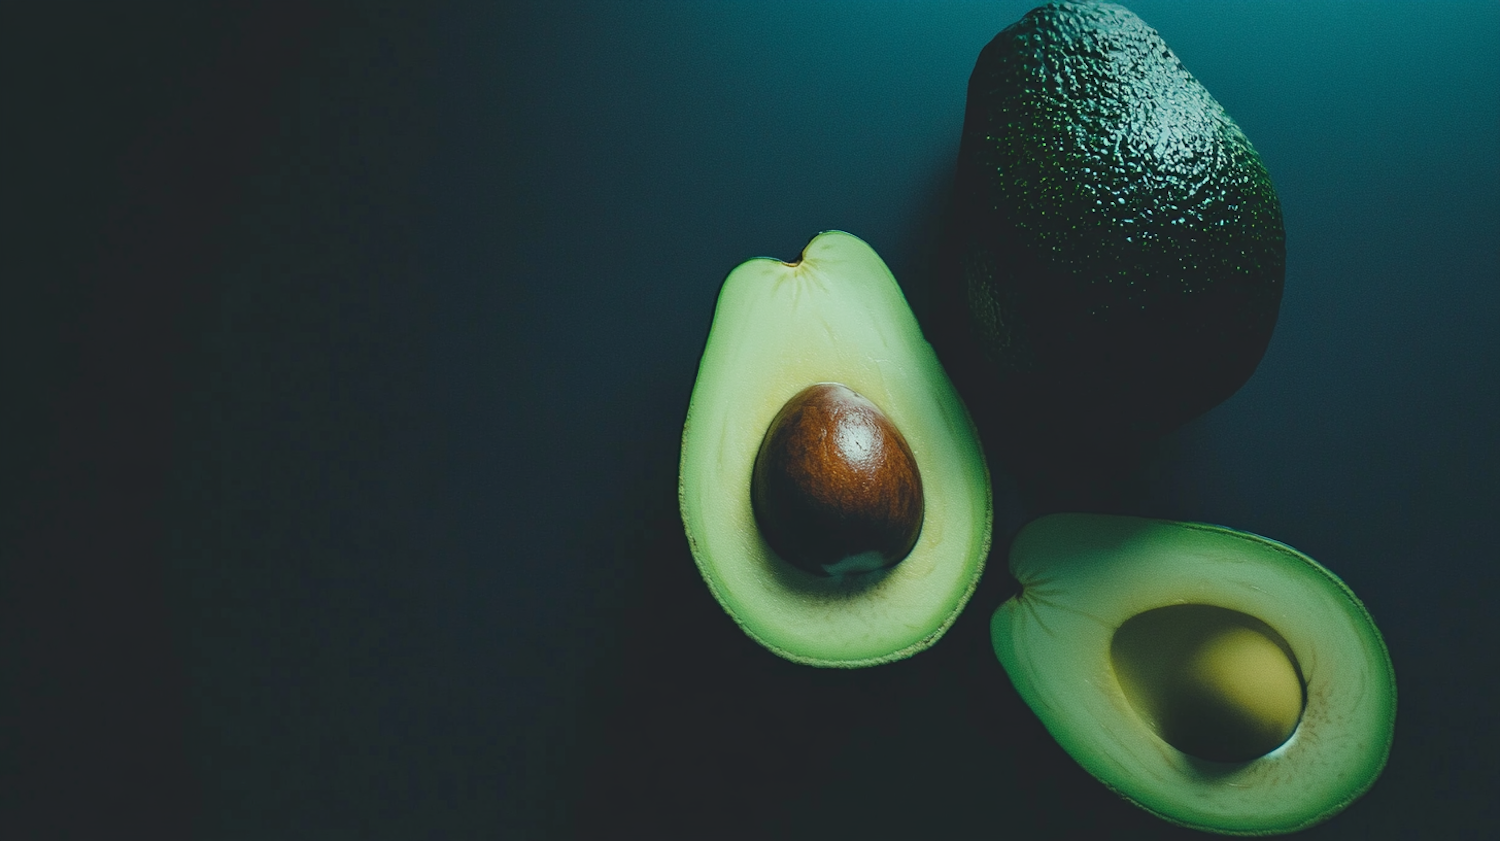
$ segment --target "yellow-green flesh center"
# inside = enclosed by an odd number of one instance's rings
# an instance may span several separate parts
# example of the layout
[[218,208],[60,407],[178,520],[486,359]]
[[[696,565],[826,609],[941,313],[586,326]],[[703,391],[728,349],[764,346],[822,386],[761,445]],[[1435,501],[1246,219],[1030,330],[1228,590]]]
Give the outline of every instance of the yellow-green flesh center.
[[1132,706],[1163,740],[1190,756],[1221,762],[1244,762],[1267,754],[1285,742],[1296,728],[1305,704],[1303,684],[1289,648],[1276,631],[1254,617],[1229,609],[1203,604],[1179,604],[1147,611],[1124,622],[1112,637],[1111,658],[1120,685]]

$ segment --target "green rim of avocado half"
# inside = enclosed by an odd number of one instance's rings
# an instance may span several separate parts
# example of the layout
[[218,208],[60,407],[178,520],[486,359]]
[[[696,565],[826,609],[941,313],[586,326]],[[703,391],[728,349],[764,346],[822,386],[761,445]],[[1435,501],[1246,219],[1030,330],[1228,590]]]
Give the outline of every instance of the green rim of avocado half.
[[[871,247],[848,232],[828,231],[814,237],[794,264],[771,258],[754,258],[736,267],[723,283],[693,390],[683,434],[679,478],[680,509],[692,554],[715,599],[747,634],[774,653],[799,663],[829,667],[862,667],[903,659],[932,645],[950,627],[974,591],[991,544],[992,508],[989,473],[972,420],[919,326],[890,270]],[[920,534],[910,553],[892,568],[858,575],[819,577],[796,568],[772,552],[757,526],[750,495],[754,462],[769,425],[786,402],[809,385],[824,382],[842,383],[875,403],[906,438],[921,476],[926,508]]]
[[[1362,603],[1338,577],[1305,555],[1274,540],[1219,526],[1092,514],[1054,514],[1027,524],[1011,546],[1010,569],[1024,590],[995,610],[990,628],[995,652],[1019,693],[1061,746],[1084,768],[1117,793],[1172,823],[1225,834],[1266,835],[1300,830],[1333,816],[1365,792],[1383,770],[1393,737],[1396,690],[1393,668],[1383,639]],[[1238,763],[1211,762],[1184,754],[1156,734],[1126,696],[1110,653],[1115,633],[1126,621],[1147,611],[1183,604],[1213,605],[1257,618],[1279,633],[1295,659],[1306,703],[1290,739],[1263,756]]]

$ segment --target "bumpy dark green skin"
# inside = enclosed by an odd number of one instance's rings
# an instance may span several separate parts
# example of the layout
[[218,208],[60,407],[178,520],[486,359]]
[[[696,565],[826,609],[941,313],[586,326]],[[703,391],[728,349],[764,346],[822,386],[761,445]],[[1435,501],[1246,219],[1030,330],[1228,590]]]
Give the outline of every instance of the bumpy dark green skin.
[[1248,379],[1264,353],[1275,323],[1283,286],[1285,253],[1282,213],[1268,174],[1251,144],[1203,86],[1189,74],[1156,32],[1122,6],[1099,3],[1049,3],[1000,33],[981,53],[971,78],[956,179],[946,289],[970,348],[982,354],[988,398],[1018,431],[1137,441],[1165,433],[1226,399]]

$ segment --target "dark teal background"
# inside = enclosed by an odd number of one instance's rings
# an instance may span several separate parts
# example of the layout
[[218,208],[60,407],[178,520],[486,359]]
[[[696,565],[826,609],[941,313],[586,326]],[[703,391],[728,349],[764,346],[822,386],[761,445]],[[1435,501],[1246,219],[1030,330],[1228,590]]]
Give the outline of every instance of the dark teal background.
[[[0,606],[0,838],[372,839],[581,837],[1152,838],[1187,836],[1112,796],[1060,751],[1010,689],[984,634],[1001,582],[990,574],[955,629],[928,653],[858,673],[804,669],[770,656],[736,630],[698,579],[674,507],[679,434],[720,281],[752,255],[792,258],[816,231],[840,227],[868,240],[889,263],[921,316],[961,123],[967,77],[981,46],[1033,4],[852,2],[309,3],[56,4],[7,21],[8,196],[18,209],[4,254],[5,465]],[[1237,120],[1264,157],[1284,204],[1289,261],[1281,319],[1263,364],[1242,391],[1162,445],[1137,512],[1226,524],[1286,541],[1332,568],[1363,598],[1387,638],[1400,686],[1396,747],[1375,789],[1306,839],[1497,836],[1494,600],[1500,358],[1500,4],[1493,2],[1157,2],[1130,3]],[[1024,514],[998,472],[995,573]]]

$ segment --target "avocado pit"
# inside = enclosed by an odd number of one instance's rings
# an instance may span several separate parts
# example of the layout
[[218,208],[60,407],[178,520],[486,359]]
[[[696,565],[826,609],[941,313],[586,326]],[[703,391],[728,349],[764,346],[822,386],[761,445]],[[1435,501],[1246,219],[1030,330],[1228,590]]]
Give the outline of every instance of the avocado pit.
[[751,500],[757,524],[775,554],[798,568],[818,576],[857,574],[894,566],[910,553],[920,534],[924,512],[922,485],[915,459],[902,433],[872,401],[840,383],[817,383],[794,395],[780,410],[767,429],[753,467]]

